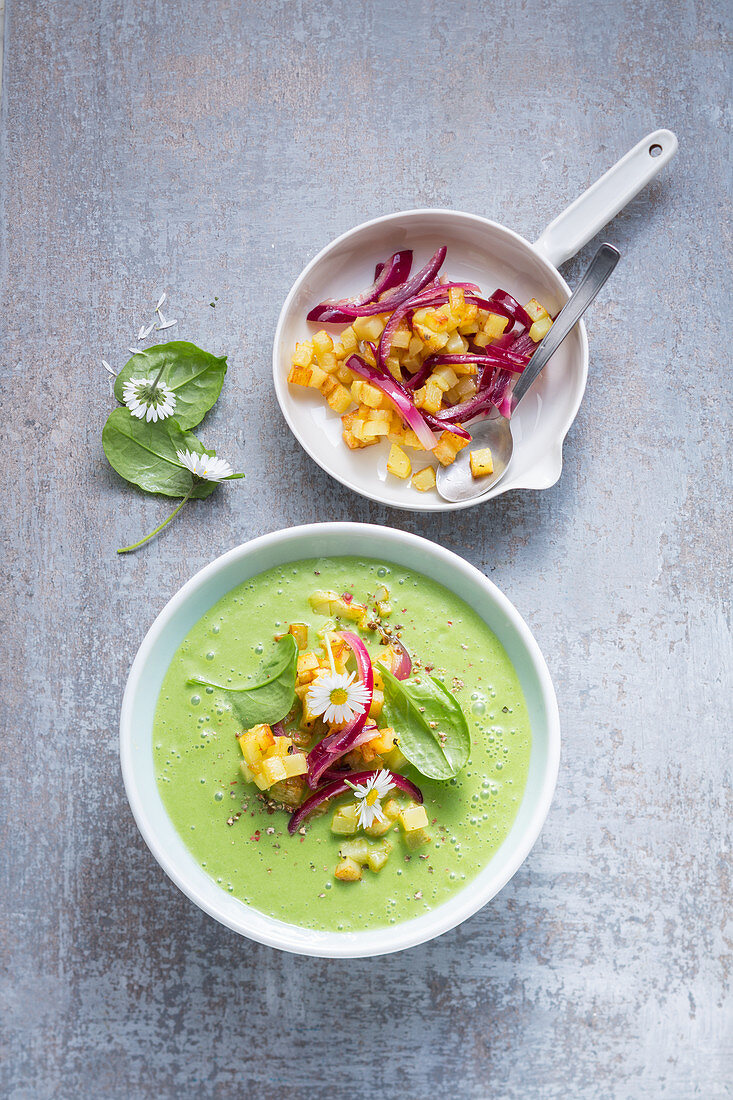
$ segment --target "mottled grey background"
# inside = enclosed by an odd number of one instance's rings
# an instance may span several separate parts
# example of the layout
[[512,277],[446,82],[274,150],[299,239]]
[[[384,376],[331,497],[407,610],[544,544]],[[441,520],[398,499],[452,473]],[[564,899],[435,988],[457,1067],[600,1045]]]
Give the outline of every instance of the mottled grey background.
[[[1,134],[3,527],[2,946],[2,1097],[241,1097],[676,1098],[731,1095],[730,761],[731,707],[727,594],[730,420],[729,119],[730,23],[724,0],[374,2],[195,3],[191,0],[7,0]],[[507,591],[534,629],[555,678],[563,723],[563,760],[556,798],[540,842],[506,890],[470,922],[429,945],[379,961],[321,961],[287,956],[238,938],[196,910],[164,877],[137,834],[120,782],[116,721],[130,659],[157,611],[195,569],[240,541],[293,523],[336,518],[377,521],[424,534],[465,555]],[[647,131],[662,125],[678,132],[679,157],[606,231],[624,259],[590,315],[591,373],[586,399],[566,443],[564,476],[549,492],[510,494],[479,509],[432,519],[389,511],[352,496],[308,461],[283,425],[270,384],[270,346],[279,306],[300,268],[334,235],[370,216],[413,205],[449,205],[497,218],[530,237]],[[203,435],[249,477],[195,506],[142,554],[118,559],[113,551],[156,525],[168,505],[128,490],[105,464],[99,434],[111,403],[100,357],[122,366],[130,340],[165,288],[180,334],[231,358],[224,394]],[[591,249],[566,269],[572,283]]]

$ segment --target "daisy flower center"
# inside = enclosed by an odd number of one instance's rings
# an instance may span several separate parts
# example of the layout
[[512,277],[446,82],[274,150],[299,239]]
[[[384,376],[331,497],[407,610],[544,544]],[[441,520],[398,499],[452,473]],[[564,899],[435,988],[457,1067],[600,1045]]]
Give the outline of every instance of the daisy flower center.
[[341,687],[337,687],[332,690],[329,697],[332,704],[336,706],[342,706],[346,704],[349,698],[347,690]]
[[378,791],[373,787],[366,796],[364,800],[367,806],[373,806],[378,800],[379,796]]

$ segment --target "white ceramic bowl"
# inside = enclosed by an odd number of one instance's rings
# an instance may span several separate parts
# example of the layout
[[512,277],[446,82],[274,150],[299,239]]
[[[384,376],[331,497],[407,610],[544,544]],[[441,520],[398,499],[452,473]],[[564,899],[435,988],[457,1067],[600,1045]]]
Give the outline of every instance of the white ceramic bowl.
[[[287,383],[295,341],[307,339],[322,327],[335,334],[339,327],[306,322],[306,314],[318,301],[355,294],[373,282],[375,263],[399,249],[414,249],[413,271],[418,271],[441,244],[449,246],[442,272],[454,280],[475,282],[488,295],[499,286],[523,303],[535,296],[554,315],[570,297],[569,287],[552,264],[519,235],[491,220],[457,211],[425,209],[397,213],[362,224],[333,241],[312,260],[294,284],[282,308],[274,340],[273,375],[278,402],[293,433],[310,456],[329,474],[361,495],[390,506],[414,511],[435,512],[470,507],[514,488],[545,489],[556,482],[562,470],[562,443],[581,403],[587,378],[588,352],[586,332],[582,322],[571,332],[519,407],[513,421],[515,448],[510,470],[497,486],[478,500],[447,502],[434,490],[422,493],[387,472],[388,442],[353,451],[343,443],[341,418],[331,410],[319,392]],[[438,462],[429,456],[413,452],[413,469]]]
[[[557,703],[547,666],[529,629],[508,599],[482,573],[453,553],[419,537],[384,527],[347,523],[309,525],[265,535],[228,552],[197,573],[167,604],[148,632],[133,663],[124,694],[120,727],[121,766],[128,798],[142,836],[165,872],[194,903],[226,926],[261,943],[296,953],[324,957],[363,957],[393,952],[424,942],[452,928],[480,909],[505,885],[523,862],[538,836],[550,806],[559,766],[560,736]],[[515,822],[505,840],[480,874],[454,897],[421,917],[375,930],[350,933],[313,931],[289,924],[259,912],[222,890],[200,867],[175,830],[160,797],[154,773],[152,735],[154,713],[163,678],[180,643],[203,614],[236,585],[269,568],[310,556],[363,555],[408,566],[442,583],[475,609],[500,639],[517,671],[528,707],[532,730],[532,746],[527,784]]]

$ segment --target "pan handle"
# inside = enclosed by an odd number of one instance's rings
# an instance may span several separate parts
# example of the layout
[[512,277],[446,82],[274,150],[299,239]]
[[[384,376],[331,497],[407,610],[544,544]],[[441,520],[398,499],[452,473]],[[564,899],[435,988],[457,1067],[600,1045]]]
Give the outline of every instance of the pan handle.
[[552,222],[534,243],[534,247],[555,266],[559,266],[573,256],[648,184],[672,158],[678,149],[678,142],[674,133],[663,128],[651,133],[642,140]]

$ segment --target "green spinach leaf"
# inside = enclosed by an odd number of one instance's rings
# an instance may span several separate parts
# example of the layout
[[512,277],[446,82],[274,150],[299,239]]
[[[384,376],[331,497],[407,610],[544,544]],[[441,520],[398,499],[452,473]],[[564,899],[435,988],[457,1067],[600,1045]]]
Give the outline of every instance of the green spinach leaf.
[[407,681],[397,680],[381,663],[379,669],[384,683],[385,713],[388,722],[398,733],[400,750],[419,772],[429,778],[440,780],[450,779],[464,767],[470,756],[470,735],[466,718],[458,702],[439,680],[424,675]]
[[214,684],[208,681],[194,677],[189,679],[189,683],[217,688],[228,696],[234,712],[247,729],[262,723],[272,724],[282,720],[290,711],[294,703],[298,648],[293,635],[287,634],[278,642],[275,653],[263,666],[259,682],[248,686],[236,688]]
[[176,401],[174,415],[181,429],[189,429],[197,425],[218,399],[227,369],[226,356],[219,358],[186,341],[172,341],[166,344],[157,345],[132,357],[117,376],[114,387],[115,396],[122,404],[124,386],[132,378],[144,378],[154,380],[163,367],[161,379],[174,394]]
[[173,417],[152,424],[134,417],[125,406],[112,410],[103,430],[102,439],[105,454],[112,467],[126,480],[146,491],[172,497],[182,497],[189,493],[194,498],[207,498],[216,488],[217,482],[202,481],[194,486],[193,476],[189,470],[182,466],[176,455],[176,450],[188,450],[200,454],[211,454],[191,432],[183,431]]

